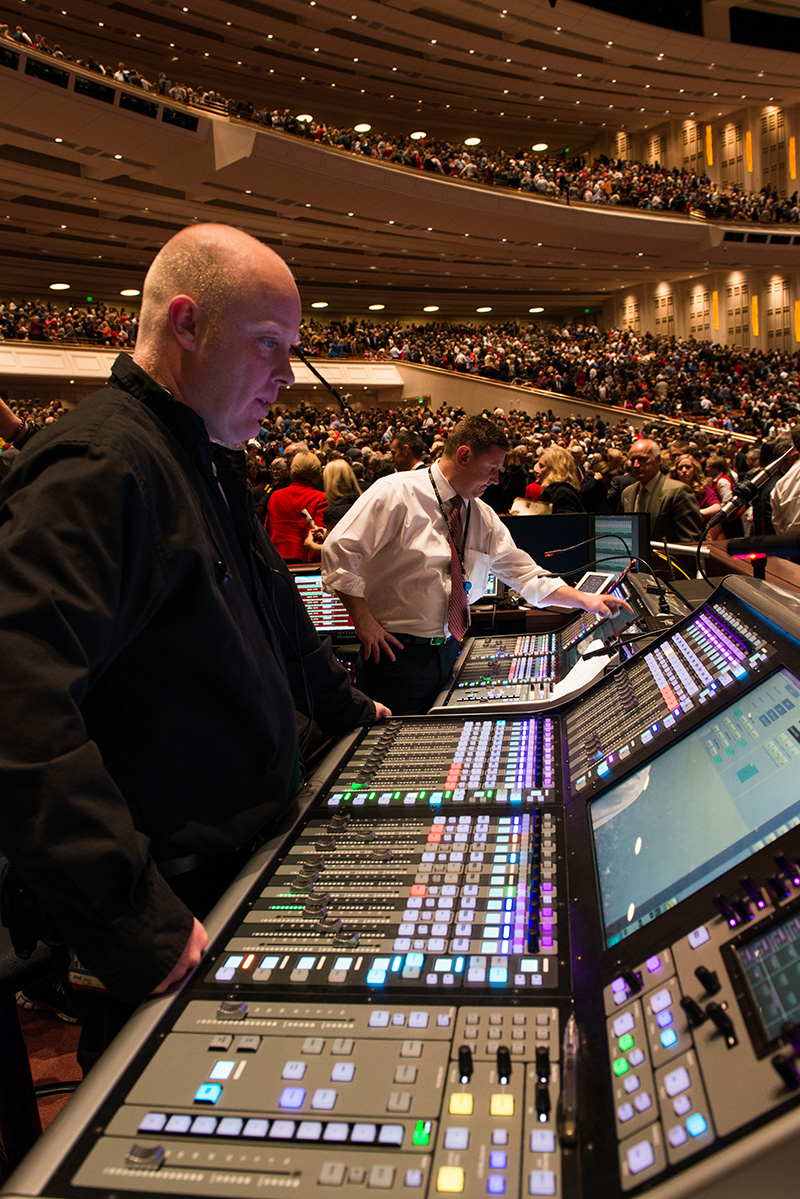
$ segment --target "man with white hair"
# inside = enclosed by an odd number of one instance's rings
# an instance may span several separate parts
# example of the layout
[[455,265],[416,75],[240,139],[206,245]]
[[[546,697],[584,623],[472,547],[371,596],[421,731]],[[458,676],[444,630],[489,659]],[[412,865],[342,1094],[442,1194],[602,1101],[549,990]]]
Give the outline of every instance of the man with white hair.
[[133,359],[120,354],[107,385],[23,449],[0,491],[0,656],[3,660],[0,735],[0,843],[22,883],[79,963],[72,975],[91,984],[74,992],[83,1032],[78,1058],[88,1068],[140,1000],[165,989],[198,965],[207,940],[201,920],[291,801],[300,778],[296,709],[334,736],[386,713],[351,686],[326,643],[320,643],[285,565],[254,518],[243,453],[231,449],[254,435],[282,386],[294,382],[289,353],[297,338],[301,309],[295,282],[283,259],[255,239],[226,225],[201,225],[179,231],[157,255],[144,282],[139,339]]

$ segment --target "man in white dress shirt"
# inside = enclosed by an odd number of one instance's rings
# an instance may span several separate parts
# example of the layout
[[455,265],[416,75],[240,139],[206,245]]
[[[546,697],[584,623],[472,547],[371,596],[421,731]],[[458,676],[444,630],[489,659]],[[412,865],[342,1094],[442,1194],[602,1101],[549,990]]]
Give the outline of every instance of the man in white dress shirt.
[[350,615],[363,648],[359,666],[364,688],[398,714],[425,712],[450,675],[469,623],[468,606],[483,595],[490,572],[536,606],[552,604],[611,616],[624,604],[614,596],[582,593],[551,576],[515,545],[508,531],[480,496],[491,483],[496,483],[509,443],[501,427],[482,417],[466,417],[450,433],[442,457],[428,470],[405,471],[380,479],[365,492],[330,533],[322,550],[322,576],[325,587],[339,596]]

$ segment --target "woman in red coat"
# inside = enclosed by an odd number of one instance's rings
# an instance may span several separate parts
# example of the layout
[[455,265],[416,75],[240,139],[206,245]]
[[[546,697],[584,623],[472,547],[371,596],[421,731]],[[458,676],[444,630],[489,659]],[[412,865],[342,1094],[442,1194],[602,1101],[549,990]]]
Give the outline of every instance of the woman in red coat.
[[290,470],[291,483],[274,491],[268,501],[265,528],[281,557],[288,562],[302,563],[317,559],[303,544],[307,535],[309,527],[301,511],[305,508],[317,526],[324,527],[324,514],[326,499],[322,486],[322,470],[320,461],[316,454],[300,451],[293,457]]

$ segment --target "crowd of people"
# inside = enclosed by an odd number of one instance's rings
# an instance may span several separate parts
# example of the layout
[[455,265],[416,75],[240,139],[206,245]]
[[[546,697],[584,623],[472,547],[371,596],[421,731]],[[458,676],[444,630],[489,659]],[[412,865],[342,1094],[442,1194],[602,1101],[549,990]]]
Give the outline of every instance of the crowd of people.
[[468,149],[439,138],[356,131],[353,127],[338,128],[313,119],[301,119],[288,109],[254,105],[249,99],[228,97],[212,89],[171,80],[163,71],[152,81],[134,66],[121,61],[116,67],[103,65],[93,56],[71,60],[58,44],[51,45],[41,33],[28,34],[18,24],[14,31],[0,22],[0,35],[121,82],[181,103],[249,121],[308,139],[314,142],[393,164],[488,186],[498,186],[569,203],[584,202],[687,215],[692,214],[715,220],[792,224],[800,222],[797,190],[790,196],[781,196],[773,185],[751,193],[739,185],[719,187],[704,171],[597,155],[590,162],[586,155],[552,155],[502,147]]
[[[600,330],[596,325],[574,326],[503,324],[485,325],[432,322],[418,325],[363,320],[323,323],[312,319],[301,322],[300,340],[304,353],[311,356],[406,361],[602,404],[706,424],[729,433],[775,436],[800,409],[800,352],[735,348],[693,338],[666,337],[617,329]],[[51,301],[0,299],[0,338],[62,343],[84,342],[122,349],[135,346],[138,315],[101,304],[60,308]]]

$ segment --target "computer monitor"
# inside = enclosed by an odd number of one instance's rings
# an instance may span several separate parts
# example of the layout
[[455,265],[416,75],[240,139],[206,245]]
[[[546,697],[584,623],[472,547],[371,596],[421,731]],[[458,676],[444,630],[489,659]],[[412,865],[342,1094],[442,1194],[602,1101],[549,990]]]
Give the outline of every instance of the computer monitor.
[[643,560],[633,565],[634,572],[644,569],[643,563],[650,565],[649,514],[643,512],[621,514],[597,514],[593,516],[595,544],[593,550],[593,555],[599,569],[622,571],[628,566],[631,557]]
[[[505,516],[500,518],[508,529],[516,545],[525,551],[543,568],[562,577],[576,577],[583,574],[595,559],[593,544],[579,544],[589,542],[592,536],[591,519],[587,514],[565,514],[561,515],[522,516]],[[565,548],[573,546],[577,548],[562,552]]]
[[297,567],[292,570],[292,575],[313,623],[318,632],[328,634],[354,633],[354,627],[349,615],[340,600],[323,589],[319,566]]

